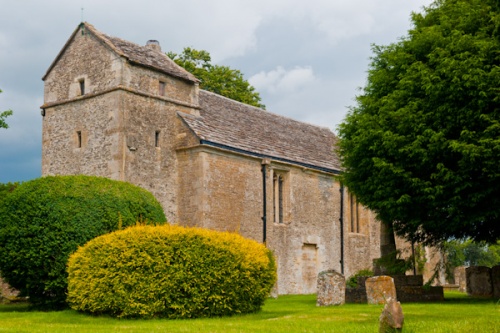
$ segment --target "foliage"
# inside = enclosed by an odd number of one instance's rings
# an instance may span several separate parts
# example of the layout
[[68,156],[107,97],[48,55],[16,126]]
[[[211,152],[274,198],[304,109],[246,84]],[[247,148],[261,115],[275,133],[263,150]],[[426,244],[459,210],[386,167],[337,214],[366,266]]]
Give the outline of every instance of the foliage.
[[0,202],[18,186],[19,186],[19,182],[15,182],[13,183],[10,182],[6,183],[0,183]]
[[0,203],[0,270],[4,279],[13,287],[21,291],[22,296],[28,296],[33,305],[44,308],[65,306],[67,283],[66,263],[70,254],[89,240],[97,236],[117,229],[121,225],[128,226],[136,223],[138,218],[158,222],[166,221],[163,210],[152,194],[131,184],[98,177],[82,176],[49,176],[22,183]]
[[381,267],[383,267],[386,274],[391,275],[405,275],[407,271],[413,268],[413,258],[411,257],[404,259],[402,258],[402,254],[400,250],[396,250],[395,252],[389,253],[375,260],[376,264]]
[[454,268],[461,266],[483,266],[492,267],[496,265],[500,265],[500,240],[495,244],[488,244],[484,242],[474,242],[470,239],[466,240],[451,240],[447,241],[442,244],[443,253],[445,254],[445,272],[448,280],[454,280]]
[[357,288],[358,284],[358,277],[370,277],[374,275],[373,271],[368,269],[364,269],[359,271],[350,277],[346,282],[346,288],[350,288],[354,289]]
[[[0,113],[0,128],[4,128],[6,129],[8,128],[8,124],[5,122],[5,118],[12,115],[14,113],[10,110],[8,110]],[[0,93],[2,93],[2,91],[0,88]]]
[[414,245],[414,253],[410,258],[410,259],[412,263],[412,267],[411,268],[415,267],[418,274],[423,274],[427,260],[425,251],[425,247],[421,244],[416,244],[418,245]]
[[202,50],[197,50],[187,47],[180,55],[172,52],[166,54],[179,65],[191,73],[200,80],[200,87],[204,89],[240,102],[261,108],[266,108],[260,103],[261,98],[258,92],[243,78],[243,74],[238,70],[232,69],[230,67],[211,64],[211,57],[208,51]]
[[167,225],[161,226],[137,226],[98,237],[89,242],[70,257],[68,264],[68,301],[73,309],[94,314],[105,314],[118,317],[143,317],[188,318],[221,316],[259,311],[276,280],[276,269],[271,252],[263,245],[233,233],[224,233],[202,229]]
[[387,223],[393,222],[396,233],[411,240],[432,244],[451,238],[469,237],[477,241],[495,242],[500,236],[500,90],[500,4],[497,0],[437,0],[421,14],[413,14],[412,19],[414,26],[407,37],[387,46],[373,46],[374,55],[370,66],[367,83],[339,130],[340,141],[339,150],[345,170],[343,180],[360,202],[376,212],[381,220]]

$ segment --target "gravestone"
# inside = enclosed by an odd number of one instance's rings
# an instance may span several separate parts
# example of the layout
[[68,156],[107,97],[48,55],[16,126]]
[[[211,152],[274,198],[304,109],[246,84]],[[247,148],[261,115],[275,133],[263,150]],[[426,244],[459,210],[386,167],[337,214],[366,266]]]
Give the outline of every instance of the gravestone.
[[387,301],[379,318],[379,333],[402,332],[404,321],[404,317],[402,309],[400,302],[398,302],[394,299],[390,298]]
[[389,276],[376,276],[374,277],[368,278],[365,282],[367,296],[367,300],[368,304],[383,304],[390,298],[397,300],[395,286],[393,278]]
[[498,266],[494,266],[491,270],[491,273],[493,289],[493,297],[496,299],[500,299],[500,265],[496,265]]
[[491,275],[491,270],[489,267],[481,266],[473,266],[466,268],[466,286],[468,295],[476,297],[493,297],[493,289]]
[[460,267],[456,267],[454,271],[454,275],[455,285],[456,283],[459,287],[459,291],[464,292],[466,292],[466,272],[465,274],[466,267],[464,266],[458,266]]
[[345,303],[345,288],[346,290],[345,277],[341,274],[333,270],[328,270],[319,273],[317,283],[317,306],[341,305]]

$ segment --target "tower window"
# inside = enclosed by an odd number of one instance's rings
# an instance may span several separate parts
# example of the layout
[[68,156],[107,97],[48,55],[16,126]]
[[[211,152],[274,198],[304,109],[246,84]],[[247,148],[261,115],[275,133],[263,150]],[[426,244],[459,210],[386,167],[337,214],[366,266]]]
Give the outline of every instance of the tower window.
[[82,146],[82,138],[81,131],[78,131],[76,132],[77,136],[77,148],[81,148]]
[[160,96],[165,96],[166,90],[166,82],[162,81],[159,81],[159,92],[158,92]]
[[84,79],[80,79],[79,82],[80,91],[80,95],[84,95],[85,93],[85,81]]
[[159,147],[160,145],[160,131],[158,130],[156,131],[155,132],[155,147]]

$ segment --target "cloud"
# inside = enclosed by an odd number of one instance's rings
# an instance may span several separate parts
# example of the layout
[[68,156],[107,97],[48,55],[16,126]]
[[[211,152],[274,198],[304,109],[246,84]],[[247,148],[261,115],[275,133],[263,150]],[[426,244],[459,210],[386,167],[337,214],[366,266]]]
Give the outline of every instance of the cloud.
[[296,67],[290,70],[285,70],[283,67],[279,66],[275,69],[267,72],[262,71],[250,77],[248,81],[259,91],[266,91],[273,94],[291,93],[311,84],[312,82],[316,80],[314,73],[311,67]]

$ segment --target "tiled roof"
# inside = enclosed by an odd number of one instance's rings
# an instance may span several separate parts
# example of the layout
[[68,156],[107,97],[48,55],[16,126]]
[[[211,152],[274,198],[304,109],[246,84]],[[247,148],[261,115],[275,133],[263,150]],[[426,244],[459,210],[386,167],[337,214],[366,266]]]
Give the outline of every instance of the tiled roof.
[[164,53],[145,46],[141,46],[121,39],[102,34],[118,49],[119,49],[128,60],[134,63],[155,69],[161,72],[193,82],[198,82],[199,80],[193,75],[178,65]]
[[221,96],[201,89],[199,93],[200,116],[196,116],[180,113],[179,114],[186,123],[195,133],[203,143],[210,144],[233,150],[247,153],[261,157],[274,159],[332,172],[340,171],[340,162],[333,149],[337,139],[329,129],[300,122],[259,109]]
[[97,37],[102,42],[110,48],[117,54],[126,58],[132,63],[143,66],[192,82],[200,82],[197,78],[183,68],[179,66],[164,53],[149,47],[143,46],[101,33],[90,24],[85,22],[79,25],[50,67],[44,77],[45,78],[58,60],[76,33],[84,29],[85,33],[90,33]]

